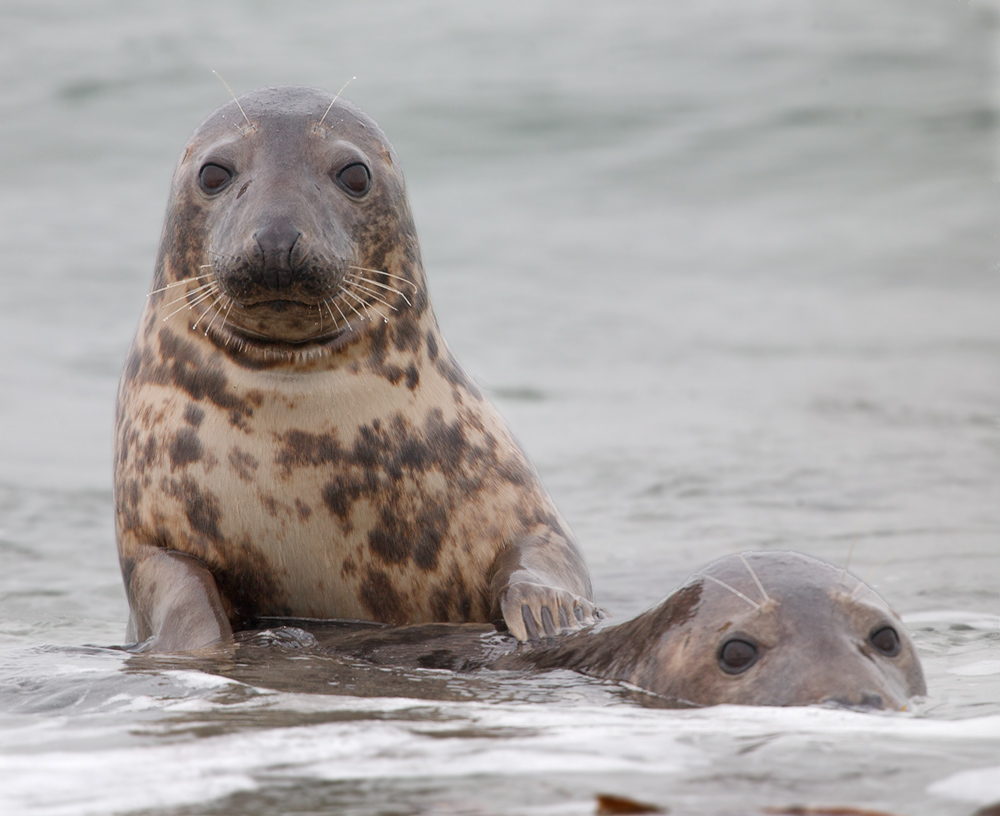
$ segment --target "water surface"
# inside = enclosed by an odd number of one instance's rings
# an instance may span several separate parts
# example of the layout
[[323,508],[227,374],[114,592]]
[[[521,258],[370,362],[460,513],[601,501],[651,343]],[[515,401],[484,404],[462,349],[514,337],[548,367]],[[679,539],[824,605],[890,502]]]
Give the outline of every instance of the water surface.
[[[912,814],[965,814],[1000,797],[1000,288],[997,220],[996,4],[942,0],[706,2],[681,7],[641,2],[287,4],[8,1],[0,12],[0,383],[0,811],[35,814],[370,813],[591,814],[598,791],[631,796],[685,813],[721,813],[796,803],[852,803]],[[403,161],[436,310],[451,346],[504,412],[584,546],[599,601],[622,619],[656,602],[703,562],[746,548],[796,549],[843,564],[873,584],[909,621],[927,670],[930,695],[907,714],[725,708],[678,712],[646,708],[621,688],[560,673],[534,678],[371,675],[370,682],[283,691],[174,664],[142,663],[105,647],[120,643],[127,613],[113,543],[110,479],[111,420],[117,377],[149,283],[171,171],[188,133],[228,95],[210,71],[217,69],[239,93],[269,83],[341,87],[382,125]],[[305,661],[303,674],[320,677],[329,667]]]

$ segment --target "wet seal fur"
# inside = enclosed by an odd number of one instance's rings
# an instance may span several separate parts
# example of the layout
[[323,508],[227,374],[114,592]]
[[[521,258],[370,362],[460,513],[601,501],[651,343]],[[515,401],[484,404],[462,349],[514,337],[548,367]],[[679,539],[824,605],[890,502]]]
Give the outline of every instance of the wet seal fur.
[[573,538],[507,426],[447,348],[430,305],[419,247],[396,154],[376,124],[357,108],[315,88],[285,87],[260,89],[220,107],[199,126],[185,147],[173,179],[153,284],[124,368],[116,408],[114,483],[118,552],[130,608],[129,638],[151,651],[184,651],[222,640],[266,615],[365,619],[397,624],[433,621],[502,621],[520,640],[577,629],[599,618],[585,564]]
[[319,650],[355,657],[378,665],[458,671],[487,669],[530,670],[568,669],[599,678],[623,682],[650,692],[672,707],[729,704],[786,706],[825,703],[852,707],[902,709],[910,698],[927,694],[925,680],[916,650],[900,618],[874,590],[841,568],[799,553],[768,551],[729,556],[706,566],[657,606],[624,623],[523,644],[489,627],[440,624],[397,627],[365,627],[339,622],[267,621],[270,626],[306,629]]

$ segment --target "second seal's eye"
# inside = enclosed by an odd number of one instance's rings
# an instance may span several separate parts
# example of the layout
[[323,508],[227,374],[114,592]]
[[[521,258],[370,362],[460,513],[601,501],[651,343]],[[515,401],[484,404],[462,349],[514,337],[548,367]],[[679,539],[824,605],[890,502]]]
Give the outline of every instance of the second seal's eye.
[[221,191],[231,180],[233,176],[232,172],[219,165],[210,163],[203,166],[199,175],[199,181],[200,185],[205,192],[214,193]]
[[881,653],[889,657],[895,657],[901,652],[901,645],[898,634],[895,629],[890,626],[885,626],[873,632],[869,637],[870,643]]
[[371,177],[368,169],[364,164],[356,163],[347,166],[339,171],[336,175],[336,180],[340,186],[353,196],[360,196],[365,194],[369,189],[371,185]]
[[733,638],[722,645],[719,651],[718,660],[721,669],[728,674],[739,674],[750,668],[758,660],[758,649],[754,644],[742,639]]

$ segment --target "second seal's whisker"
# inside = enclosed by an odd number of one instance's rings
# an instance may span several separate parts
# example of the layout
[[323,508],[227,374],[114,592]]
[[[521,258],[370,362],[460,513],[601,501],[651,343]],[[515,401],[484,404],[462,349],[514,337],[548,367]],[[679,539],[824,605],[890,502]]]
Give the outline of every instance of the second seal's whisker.
[[740,553],[739,556],[744,565],[747,569],[756,585],[763,596],[765,603],[771,600],[769,595],[765,590],[755,571],[754,571],[743,553]]
[[847,574],[856,544],[856,539],[852,539],[845,564],[840,579],[840,584],[842,585]]
[[756,610],[760,610],[760,604],[753,601],[743,593],[726,583],[708,574],[706,574],[700,577],[702,577],[709,580],[734,594],[752,606]]

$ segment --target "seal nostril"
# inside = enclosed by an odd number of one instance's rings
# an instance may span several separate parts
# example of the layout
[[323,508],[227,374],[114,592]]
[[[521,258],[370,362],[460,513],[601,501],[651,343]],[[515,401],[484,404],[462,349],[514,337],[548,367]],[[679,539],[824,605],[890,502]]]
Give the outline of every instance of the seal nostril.
[[302,233],[287,220],[281,219],[268,224],[254,234],[254,239],[260,250],[262,257],[262,281],[268,288],[279,290],[288,286],[291,282],[294,265],[292,261],[292,252]]

